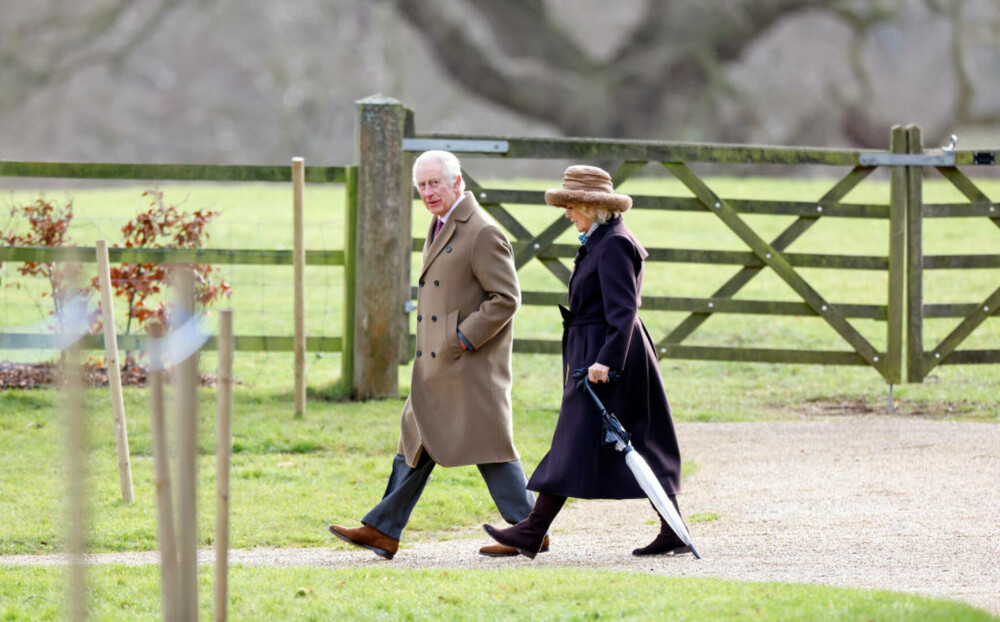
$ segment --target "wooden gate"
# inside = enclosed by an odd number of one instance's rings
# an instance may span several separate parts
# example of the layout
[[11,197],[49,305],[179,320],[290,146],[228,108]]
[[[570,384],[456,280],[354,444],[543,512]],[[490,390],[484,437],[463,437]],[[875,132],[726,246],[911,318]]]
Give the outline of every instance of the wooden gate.
[[[891,175],[891,199],[888,205],[844,203],[842,199],[877,168],[860,163],[862,151],[848,150],[707,145],[636,141],[606,141],[586,139],[527,139],[430,135],[404,139],[403,150],[411,152],[439,149],[482,156],[512,158],[546,158],[578,162],[611,161],[623,162],[611,172],[616,188],[649,163],[661,164],[692,193],[693,197],[633,195],[635,210],[703,211],[713,214],[720,225],[737,236],[749,252],[649,247],[649,262],[731,264],[738,269],[707,298],[682,298],[647,290],[643,298],[643,310],[686,311],[687,317],[656,342],[660,358],[872,366],[890,383],[901,382],[905,237],[906,178],[904,169],[894,169]],[[837,333],[849,349],[835,351],[687,345],[685,341],[714,314],[798,315],[819,317]],[[691,163],[842,166],[849,170],[816,201],[750,200],[725,198],[689,167]],[[544,204],[543,192],[483,188],[467,170],[464,179],[483,207],[510,233],[518,269],[535,260],[567,285],[571,270],[560,260],[575,255],[575,246],[554,243],[571,224],[557,213],[554,222],[535,233],[513,216],[504,204]],[[823,218],[864,218],[883,222],[891,230],[886,255],[870,256],[789,253],[785,249]],[[822,295],[799,270],[804,267],[855,270],[880,270],[888,273],[885,305],[835,303]],[[734,295],[761,273],[768,267],[797,294],[801,302],[734,299]],[[771,214],[795,216],[793,223],[769,241],[748,224],[744,214]],[[865,318],[886,322],[885,348],[875,347],[848,319]],[[559,353],[559,341],[515,339],[515,351]],[[565,293],[524,291],[523,305],[554,304],[565,301]],[[894,127],[890,152],[906,154],[906,130]],[[413,246],[418,250],[424,241],[417,239]]]

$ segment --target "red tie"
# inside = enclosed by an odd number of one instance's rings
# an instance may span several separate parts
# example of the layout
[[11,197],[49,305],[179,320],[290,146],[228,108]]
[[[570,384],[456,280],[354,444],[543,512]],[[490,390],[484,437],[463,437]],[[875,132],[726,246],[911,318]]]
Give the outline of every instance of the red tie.
[[435,239],[442,228],[444,224],[444,221],[439,218],[432,237],[432,240]]

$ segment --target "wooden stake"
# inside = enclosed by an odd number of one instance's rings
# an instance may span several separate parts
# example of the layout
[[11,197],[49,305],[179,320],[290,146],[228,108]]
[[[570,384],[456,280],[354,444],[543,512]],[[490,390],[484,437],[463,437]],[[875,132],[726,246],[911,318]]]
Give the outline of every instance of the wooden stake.
[[228,596],[228,569],[231,445],[232,386],[233,346],[232,309],[220,311],[219,337],[218,343],[217,432],[216,466],[217,472],[217,506],[216,517],[214,603],[214,619],[218,622],[224,622],[227,618]]
[[305,278],[304,205],[303,201],[304,181],[304,158],[292,158],[293,204],[294,310],[294,416],[299,417],[304,416],[306,407],[305,367],[306,361],[305,310]]
[[153,340],[150,352],[150,368],[149,379],[151,394],[152,434],[155,474],[155,484],[157,504],[158,534],[160,554],[161,592],[163,612],[163,619],[171,622],[180,619],[177,611],[178,601],[178,562],[174,523],[174,515],[169,471],[169,457],[165,421],[164,382],[166,374],[163,370],[162,349],[159,340],[163,335],[163,326],[157,322],[151,322],[146,330]]
[[[197,547],[197,460],[198,354],[197,350],[183,361],[175,362],[175,385],[177,389],[178,489],[178,541],[179,563],[179,617],[184,620],[198,620]],[[194,318],[194,276],[190,269],[183,268],[178,271],[177,286],[178,308],[184,321]]]
[[113,303],[113,294],[110,273],[107,240],[98,240],[96,247],[102,314],[106,363],[108,369],[109,387],[113,411],[113,417],[122,499],[127,504],[133,503],[133,487],[127,429],[123,401],[121,377]]

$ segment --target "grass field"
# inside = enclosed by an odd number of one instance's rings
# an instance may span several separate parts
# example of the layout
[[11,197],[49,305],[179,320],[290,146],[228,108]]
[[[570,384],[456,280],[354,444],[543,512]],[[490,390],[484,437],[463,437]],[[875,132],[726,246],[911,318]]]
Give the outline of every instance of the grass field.
[[[810,586],[758,584],[571,571],[446,572],[282,570],[233,569],[233,615],[238,618],[373,619],[595,619],[603,616],[630,619],[988,619],[963,605],[898,594]],[[400,400],[360,403],[340,402],[339,355],[309,356],[309,409],[303,419],[292,418],[292,361],[289,353],[237,353],[233,440],[232,546],[327,546],[326,521],[354,521],[381,496],[398,432]],[[885,411],[889,388],[875,371],[861,367],[718,363],[664,360],[660,365],[678,421],[753,421]],[[59,392],[47,390],[0,392],[0,555],[64,551],[64,433]],[[87,390],[89,551],[140,551],[157,547],[147,390],[129,387],[125,392],[136,496],[132,507],[120,503],[108,391]],[[291,248],[290,190],[280,185],[162,185],[167,201],[222,210],[211,247]],[[1000,422],[1000,381],[995,366],[940,366],[923,384],[895,386],[898,415]],[[559,360],[551,355],[517,355],[514,361],[515,439],[529,473],[547,449],[558,408]],[[438,470],[412,517],[407,539],[446,538],[454,526],[499,521],[475,467]],[[237,334],[292,334],[290,268],[233,267],[221,269],[232,284]],[[833,332],[812,318],[713,317],[691,340],[697,344],[847,349]],[[158,616],[158,581],[155,569],[112,566],[90,571],[95,619],[147,619]],[[635,212],[626,219],[647,247],[744,250],[741,242],[703,214]],[[81,246],[105,236],[113,243],[122,223],[144,207],[140,185],[101,189],[47,191],[50,197],[72,196],[78,216],[71,233]],[[59,569],[0,568],[0,619],[49,619],[58,617],[64,577]],[[888,229],[886,223],[829,219],[816,225],[790,251],[886,255]],[[659,263],[648,268],[646,295],[706,296],[737,268]],[[1000,253],[1000,229],[958,219],[928,223],[925,253]],[[0,316],[5,330],[40,323],[47,312],[40,282],[20,280],[9,263],[0,270]],[[342,186],[310,187],[306,195],[309,249],[343,247]],[[214,390],[201,389],[199,533],[202,545],[210,545],[214,531]],[[310,268],[307,331],[313,335],[340,335],[341,268]],[[813,270],[817,289],[834,301],[878,303],[886,297],[883,273]],[[998,269],[930,275],[925,291],[927,302],[977,302],[997,287]],[[721,196],[746,198],[782,195],[791,200],[814,200],[832,185],[829,180],[799,180],[782,187],[760,180],[722,179],[712,181]],[[524,308],[515,323],[517,337],[559,338],[558,314],[552,308]],[[795,301],[795,295],[780,280],[762,275],[740,297]],[[675,182],[641,178],[623,188],[635,194],[687,194]],[[963,347],[1000,348],[1000,318],[989,319]],[[539,231],[559,214],[543,207],[510,206],[532,231]],[[545,271],[532,266],[521,273],[522,289],[558,291],[559,283]],[[655,340],[684,316],[675,312],[642,314]],[[845,202],[887,201],[886,185],[875,180]],[[767,238],[781,231],[790,217],[746,217]],[[859,322],[860,329],[879,349],[885,346],[884,324]],[[928,201],[959,202],[950,189],[932,183],[924,190]],[[935,320],[928,327],[928,340],[945,335],[958,320]],[[3,350],[0,360],[51,358],[54,354]],[[202,613],[208,614],[210,573],[202,572]],[[414,235],[427,231],[427,214],[415,210]],[[38,194],[19,190],[3,201],[31,201]],[[399,369],[401,394],[408,392],[409,367]],[[203,354],[202,371],[214,372],[214,353]],[[401,585],[371,598],[367,586]],[[517,187],[547,188],[555,181],[517,182]],[[1000,196],[1000,183],[982,183],[987,195]],[[644,609],[620,604],[643,601]]]
[[[851,590],[798,584],[748,583],[710,579],[673,578],[573,570],[554,572],[538,570],[458,571],[413,570],[409,571],[357,569],[348,570],[233,568],[230,579],[231,594],[230,619],[239,620],[599,620],[676,620],[696,622],[707,620],[900,620],[984,622],[994,618],[963,604],[880,591]],[[155,568],[111,566],[90,570],[89,577],[94,588],[91,598],[91,614],[94,619],[159,620],[161,610],[156,596],[160,580]],[[49,620],[62,618],[62,573],[49,569],[21,568],[0,573],[0,615],[6,620]],[[211,619],[210,568],[200,571],[200,618]],[[30,607],[5,607],[3,598],[19,586],[31,589]]]

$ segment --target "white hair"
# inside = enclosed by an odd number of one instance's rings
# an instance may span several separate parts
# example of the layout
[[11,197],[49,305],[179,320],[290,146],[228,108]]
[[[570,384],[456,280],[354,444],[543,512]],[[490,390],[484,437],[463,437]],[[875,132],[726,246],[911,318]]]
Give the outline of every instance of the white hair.
[[596,207],[588,205],[571,205],[566,207],[571,207],[582,213],[588,218],[593,220],[597,223],[602,225],[605,224],[617,215],[611,210]]
[[[418,166],[425,161],[434,160],[438,161],[441,165],[443,174],[450,185],[454,183],[461,175],[461,165],[459,159],[453,153],[442,150],[431,150],[424,152],[416,158],[412,169],[413,185],[417,186],[416,174]],[[464,193],[466,186],[464,177],[462,177],[459,192]]]

